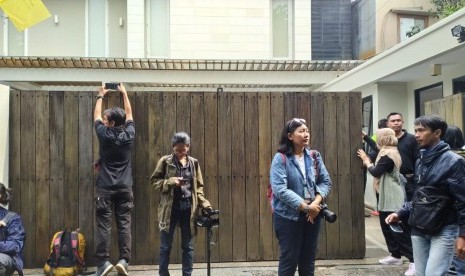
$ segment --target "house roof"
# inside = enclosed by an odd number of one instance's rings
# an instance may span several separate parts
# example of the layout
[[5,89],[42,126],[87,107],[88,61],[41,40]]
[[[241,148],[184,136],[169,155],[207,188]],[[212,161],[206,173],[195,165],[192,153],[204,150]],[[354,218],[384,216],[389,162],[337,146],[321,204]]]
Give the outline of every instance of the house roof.
[[209,89],[214,90],[219,87],[228,88],[228,91],[245,91],[249,89],[255,91],[279,91],[292,89],[294,91],[311,91],[341,74],[359,66],[363,61],[352,60],[330,61],[240,60],[194,60],[119,58],[56,57],[1,57],[0,62],[0,74],[2,78],[2,83],[15,89],[26,90],[55,90],[94,89],[106,80],[112,80],[123,81],[129,89],[148,90],[200,90],[205,91]]
[[323,91],[356,91],[374,84],[381,83],[406,83],[430,78],[437,75],[432,72],[434,67],[438,68],[443,71],[453,70],[457,66],[465,64],[465,43],[459,43],[456,37],[452,36],[451,29],[460,24],[465,26],[465,7],[457,12],[441,20],[419,33],[366,61],[365,63],[321,86],[318,90]]

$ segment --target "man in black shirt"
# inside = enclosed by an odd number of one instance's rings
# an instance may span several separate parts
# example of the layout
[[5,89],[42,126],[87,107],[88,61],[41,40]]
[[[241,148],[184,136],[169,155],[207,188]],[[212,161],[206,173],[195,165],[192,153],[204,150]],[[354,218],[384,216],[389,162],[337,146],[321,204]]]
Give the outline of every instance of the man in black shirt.
[[[106,275],[115,267],[120,275],[128,275],[128,265],[131,255],[131,211],[133,207],[133,194],[132,187],[133,183],[131,163],[131,154],[133,150],[135,135],[135,130],[130,102],[124,86],[121,82],[117,87],[123,96],[124,108],[115,107],[105,110],[102,117],[102,102],[104,97],[109,90],[101,87],[98,94],[94,113],[94,122],[96,134],[98,138],[100,158],[94,165],[98,171],[96,195],[96,248],[95,257],[97,264],[97,276]],[[119,256],[119,262],[114,266],[109,262],[111,237],[111,222],[114,209],[118,234]]]
[[415,162],[419,155],[419,147],[414,135],[408,133],[403,127],[404,122],[401,114],[397,112],[391,112],[387,117],[387,127],[393,129],[398,140],[398,150],[401,156],[402,162],[400,169],[400,173],[404,176],[407,181],[405,186],[407,201],[411,201],[415,188],[414,184]]

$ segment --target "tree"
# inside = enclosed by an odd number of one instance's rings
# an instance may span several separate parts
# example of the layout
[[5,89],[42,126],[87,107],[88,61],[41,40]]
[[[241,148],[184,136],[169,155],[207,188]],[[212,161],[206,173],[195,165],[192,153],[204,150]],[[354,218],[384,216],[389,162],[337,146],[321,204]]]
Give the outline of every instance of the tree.
[[465,7],[465,0],[431,0],[432,4],[435,5],[436,9],[435,14],[438,18],[443,18],[448,16],[462,8]]

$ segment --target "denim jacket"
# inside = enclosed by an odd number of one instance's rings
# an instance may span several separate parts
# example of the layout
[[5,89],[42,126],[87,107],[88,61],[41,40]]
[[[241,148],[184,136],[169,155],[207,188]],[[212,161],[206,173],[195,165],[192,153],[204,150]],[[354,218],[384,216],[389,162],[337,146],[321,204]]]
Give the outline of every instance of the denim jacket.
[[298,208],[304,199],[304,186],[309,188],[311,201],[315,199],[316,193],[321,195],[325,199],[328,195],[331,188],[331,180],[319,152],[316,153],[316,159],[319,179],[315,180],[314,164],[309,149],[305,149],[304,154],[306,173],[306,178],[305,180],[297,161],[294,155],[288,156],[283,160],[282,154],[278,152],[274,157],[271,166],[270,175],[270,179],[273,195],[272,206],[275,213],[287,219],[297,221],[299,218],[299,212]]

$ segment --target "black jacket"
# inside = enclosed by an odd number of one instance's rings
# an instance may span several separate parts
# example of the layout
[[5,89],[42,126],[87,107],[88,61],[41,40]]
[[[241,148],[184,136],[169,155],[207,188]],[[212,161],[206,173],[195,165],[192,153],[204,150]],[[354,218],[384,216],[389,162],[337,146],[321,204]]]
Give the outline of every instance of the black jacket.
[[[451,206],[448,216],[447,224],[457,223],[460,228],[459,236],[465,236],[465,159],[454,153],[446,143],[441,141],[435,146],[428,150],[422,149],[420,152],[420,158],[416,161],[415,180],[417,187],[428,185],[440,186],[444,187],[455,202],[455,206]],[[402,220],[407,221],[411,207],[411,202],[407,202],[400,211],[397,212]],[[411,234],[415,234],[413,230]]]

